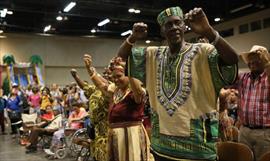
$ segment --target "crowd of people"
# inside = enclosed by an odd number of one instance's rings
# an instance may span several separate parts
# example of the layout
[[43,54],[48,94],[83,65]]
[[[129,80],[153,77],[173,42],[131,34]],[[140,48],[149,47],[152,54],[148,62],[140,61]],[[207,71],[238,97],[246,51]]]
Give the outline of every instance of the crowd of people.
[[[94,135],[91,139],[90,148],[92,157],[97,160],[123,161],[152,160],[160,161],[183,160],[217,160],[217,143],[225,141],[238,141],[249,146],[257,161],[265,152],[270,151],[270,86],[270,58],[269,53],[265,47],[255,45],[249,52],[242,53],[241,57],[248,66],[251,71],[243,74],[238,74],[238,56],[233,47],[221,37],[215,29],[209,24],[206,16],[201,8],[195,8],[184,15],[180,7],[170,7],[158,14],[157,20],[160,26],[162,36],[167,40],[168,46],[146,47],[133,47],[136,41],[145,37],[148,29],[148,25],[141,22],[133,24],[132,34],[123,42],[118,52],[118,57],[113,58],[102,74],[97,73],[92,64],[92,58],[89,54],[84,55],[83,61],[92,83],[81,80],[76,70],[72,68],[71,75],[77,83],[72,83],[60,90],[58,86],[54,84],[50,89],[46,87],[30,87],[26,90],[19,90],[18,86],[14,85],[9,96],[5,99],[0,96],[1,112],[6,107],[11,123],[18,122],[20,117],[21,97],[26,97],[29,108],[23,108],[24,112],[37,113],[42,124],[32,129],[26,148],[28,153],[36,151],[37,147],[38,135],[49,134],[56,138],[63,135],[61,118],[67,118],[69,127],[76,129],[82,128],[79,122],[88,114],[94,126]],[[192,30],[208,40],[193,44],[185,41],[183,36],[188,24]],[[233,129],[240,131],[235,138],[233,135]],[[16,133],[16,126],[11,126],[12,134]],[[3,132],[5,134],[4,124],[1,124]],[[151,126],[149,119],[151,114]],[[1,123],[5,120],[1,117]]]

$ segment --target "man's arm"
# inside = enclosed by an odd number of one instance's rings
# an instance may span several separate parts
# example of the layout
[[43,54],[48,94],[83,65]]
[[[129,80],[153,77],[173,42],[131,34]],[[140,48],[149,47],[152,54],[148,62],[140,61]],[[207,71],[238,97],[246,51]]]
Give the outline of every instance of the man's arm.
[[226,64],[230,65],[235,64],[238,62],[238,57],[235,50],[231,47],[231,45],[222,38],[213,28],[209,23],[207,18],[205,14],[201,8],[194,8],[194,9],[188,12],[185,16],[185,20],[188,26],[189,25],[191,27],[192,31],[202,36],[207,38],[216,48],[218,52],[220,55],[221,60]]
[[147,25],[141,22],[140,23],[136,23],[133,25],[132,34],[123,42],[118,51],[118,56],[121,57],[125,62],[130,54],[131,54],[131,50],[136,41],[147,36]]
[[264,70],[268,77],[268,82],[270,85],[270,56],[268,51],[267,50],[259,49],[257,52],[259,53],[261,61],[262,61],[264,68]]

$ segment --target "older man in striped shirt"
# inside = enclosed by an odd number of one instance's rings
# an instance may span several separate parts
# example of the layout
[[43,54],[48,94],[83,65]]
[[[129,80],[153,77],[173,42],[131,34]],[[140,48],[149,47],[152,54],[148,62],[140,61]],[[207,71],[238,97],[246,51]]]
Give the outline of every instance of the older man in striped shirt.
[[262,154],[270,150],[270,77],[270,63],[269,54],[266,48],[258,45],[254,45],[250,51],[241,55],[244,61],[248,65],[250,72],[240,75],[238,84],[239,90],[240,99],[239,104],[239,112],[240,120],[243,126],[240,129],[240,142],[241,142],[249,146],[253,151],[255,155],[256,160],[258,160]]

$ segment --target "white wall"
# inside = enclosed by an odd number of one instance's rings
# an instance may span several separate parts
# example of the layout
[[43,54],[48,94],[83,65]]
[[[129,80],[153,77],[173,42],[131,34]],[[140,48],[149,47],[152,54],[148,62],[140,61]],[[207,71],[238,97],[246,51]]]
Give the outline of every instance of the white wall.
[[[44,73],[46,84],[59,83],[57,84],[63,85],[73,81],[73,80],[69,73],[70,69],[73,68],[77,69],[82,79],[89,80],[86,70],[84,68],[84,64],[82,58],[85,53],[91,53],[93,61],[93,65],[97,68],[98,72],[101,72],[108,63],[111,58],[115,56],[118,49],[124,39],[113,39],[95,38],[75,37],[53,36],[28,35],[22,34],[4,34],[8,37],[0,39],[0,55],[1,59],[5,54],[12,54],[17,62],[29,62],[30,56],[35,55],[40,55],[44,62],[45,71]],[[152,42],[150,45],[156,44],[156,42]],[[144,45],[141,41],[139,44]]]
[[[270,9],[267,9],[262,11],[246,16],[234,19],[214,26],[215,29],[219,31],[225,30],[227,29],[234,28],[234,35],[229,37],[224,38],[235,48],[238,53],[239,54],[245,51],[249,51],[253,45],[259,45],[264,46],[268,49],[270,49],[270,28],[263,28],[260,30],[255,31],[242,34],[241,33],[240,35],[238,30],[240,25],[252,22],[258,20],[262,20],[265,18],[269,18],[270,16]],[[185,36],[186,40],[191,38],[199,36],[193,33],[187,33]],[[241,60],[238,67],[242,68],[246,68],[246,66]]]
[[[4,34],[8,37],[0,40],[0,57],[2,58],[5,54],[9,53],[14,55],[17,62],[28,62],[31,55],[37,54],[41,56],[44,62],[45,69],[44,75],[46,80],[46,84],[57,83],[63,85],[73,81],[69,73],[70,69],[73,68],[77,69],[82,79],[89,80],[82,59],[84,53],[90,53],[93,57],[94,65],[100,73],[114,55],[115,56],[120,45],[124,39],[110,39],[98,38],[51,36],[47,36],[19,34]],[[235,35],[230,37],[226,37],[226,40],[230,42],[236,49],[238,53],[249,50],[253,44],[262,45],[270,49],[270,41],[269,37],[270,33],[270,28],[260,30],[243,34],[238,34],[238,29],[239,25],[252,22],[252,21],[269,17],[270,13],[270,9],[268,9],[251,15],[235,19],[231,21],[227,21],[213,27],[219,30],[229,29],[233,27]],[[194,33],[188,33],[185,36],[186,40],[196,36]],[[240,66],[241,70],[247,66],[240,62]],[[158,45],[161,43],[155,42],[148,45]],[[140,42],[139,45],[147,45],[143,42]]]

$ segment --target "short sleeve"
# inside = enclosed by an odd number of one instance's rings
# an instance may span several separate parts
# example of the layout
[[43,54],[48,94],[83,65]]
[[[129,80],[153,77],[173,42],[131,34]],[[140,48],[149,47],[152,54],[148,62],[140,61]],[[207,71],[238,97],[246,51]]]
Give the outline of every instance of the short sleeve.
[[208,60],[213,82],[217,96],[219,93],[220,89],[224,87],[224,86],[231,85],[237,80],[238,71],[238,67],[237,64],[229,65],[225,65],[220,63],[219,58],[220,60],[220,56],[216,49],[214,48],[208,55]]
[[139,79],[141,82],[145,83],[146,73],[146,69],[145,65],[146,61],[146,57],[145,53],[146,49],[145,47],[135,47],[137,48],[132,48],[132,53],[129,57],[127,62],[126,75],[132,77]]

